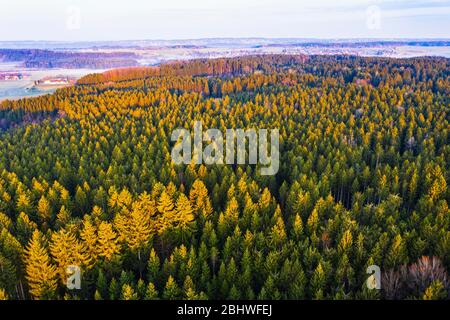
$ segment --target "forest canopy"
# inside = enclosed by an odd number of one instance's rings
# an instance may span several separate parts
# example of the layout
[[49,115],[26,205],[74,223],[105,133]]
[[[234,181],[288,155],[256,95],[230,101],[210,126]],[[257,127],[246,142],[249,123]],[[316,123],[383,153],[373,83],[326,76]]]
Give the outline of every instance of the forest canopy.
[[[431,57],[407,59],[369,58],[346,56],[311,56],[266,55],[170,63],[157,67],[120,69],[84,77],[75,86],[57,90],[54,94],[0,103],[0,299],[374,299],[448,299],[450,292],[448,273],[450,265],[450,192],[449,59]],[[175,165],[171,160],[171,132],[177,128],[191,129],[197,119],[210,128],[278,128],[280,132],[280,169],[275,176],[260,176],[257,165]],[[67,265],[79,265],[82,271],[82,286],[79,291],[66,288]],[[369,290],[366,285],[367,266],[378,265],[382,271],[381,290]]]

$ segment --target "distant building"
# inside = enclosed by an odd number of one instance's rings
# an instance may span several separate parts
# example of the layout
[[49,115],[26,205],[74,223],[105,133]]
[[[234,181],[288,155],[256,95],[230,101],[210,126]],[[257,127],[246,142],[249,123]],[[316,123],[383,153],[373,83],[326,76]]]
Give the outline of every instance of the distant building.
[[35,85],[42,86],[63,86],[68,85],[74,82],[74,80],[68,77],[65,77],[59,76],[57,77],[46,77],[35,82]]
[[24,75],[18,72],[0,72],[0,80],[9,81],[14,81],[23,79]]
[[55,79],[48,79],[43,81],[42,84],[47,85],[57,85],[66,84],[68,83],[67,79],[62,79],[59,78]]

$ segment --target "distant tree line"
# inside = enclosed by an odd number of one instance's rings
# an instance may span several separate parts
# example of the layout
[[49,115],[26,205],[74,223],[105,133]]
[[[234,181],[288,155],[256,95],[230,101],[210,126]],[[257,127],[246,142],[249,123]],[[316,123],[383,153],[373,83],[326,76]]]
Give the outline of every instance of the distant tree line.
[[82,68],[101,69],[134,66],[140,65],[137,60],[138,56],[133,53],[125,52],[114,52],[110,53],[100,52],[83,52],[61,51],[56,51],[36,49],[0,49],[0,60],[4,61],[23,62],[24,67],[31,68],[67,68],[71,69]]

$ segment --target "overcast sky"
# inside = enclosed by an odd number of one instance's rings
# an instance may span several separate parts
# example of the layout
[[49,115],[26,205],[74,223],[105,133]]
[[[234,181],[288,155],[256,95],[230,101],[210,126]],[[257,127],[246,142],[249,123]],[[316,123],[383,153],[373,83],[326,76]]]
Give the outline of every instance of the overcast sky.
[[313,0],[309,1],[297,0],[109,0],[0,0],[0,41],[17,40],[124,40],[147,39],[183,39],[221,37],[288,37],[311,38],[450,38],[450,0]]

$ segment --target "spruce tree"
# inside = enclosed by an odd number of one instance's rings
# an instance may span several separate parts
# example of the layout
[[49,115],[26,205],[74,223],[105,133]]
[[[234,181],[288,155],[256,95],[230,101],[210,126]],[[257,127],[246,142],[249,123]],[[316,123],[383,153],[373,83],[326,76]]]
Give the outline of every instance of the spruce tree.
[[26,263],[26,277],[30,290],[30,294],[37,299],[50,299],[56,297],[57,281],[58,277],[56,268],[51,262],[43,236],[40,232],[35,230],[25,252],[26,256],[25,265]]

